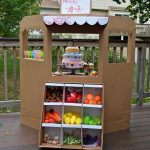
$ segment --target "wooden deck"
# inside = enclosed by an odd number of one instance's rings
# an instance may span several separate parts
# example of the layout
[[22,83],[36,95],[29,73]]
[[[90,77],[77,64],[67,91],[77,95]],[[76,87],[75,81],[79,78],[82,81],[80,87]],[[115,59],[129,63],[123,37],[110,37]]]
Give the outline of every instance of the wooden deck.
[[[131,125],[130,130],[128,130],[111,134],[105,135],[104,138],[104,150],[150,150],[150,105],[146,105],[146,106],[137,107],[133,107],[132,110],[132,114]],[[0,150],[38,150],[37,145],[38,137],[38,133],[36,130],[20,125],[20,115],[19,113],[15,113],[13,114],[0,114]]]

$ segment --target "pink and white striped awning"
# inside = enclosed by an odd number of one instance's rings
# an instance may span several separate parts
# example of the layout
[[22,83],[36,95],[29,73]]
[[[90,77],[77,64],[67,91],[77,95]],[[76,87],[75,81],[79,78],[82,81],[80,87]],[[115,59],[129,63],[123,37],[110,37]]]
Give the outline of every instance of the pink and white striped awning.
[[65,23],[69,25],[75,25],[73,24],[83,25],[85,24],[94,25],[98,23],[100,25],[106,25],[108,22],[108,17],[104,17],[88,16],[43,16],[43,20],[46,25],[54,25],[52,24],[63,25]]

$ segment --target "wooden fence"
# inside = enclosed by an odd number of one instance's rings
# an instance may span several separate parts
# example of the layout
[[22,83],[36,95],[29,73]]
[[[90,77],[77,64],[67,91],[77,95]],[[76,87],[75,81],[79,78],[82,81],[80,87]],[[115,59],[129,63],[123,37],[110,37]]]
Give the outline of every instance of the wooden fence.
[[[2,90],[4,95],[4,100],[0,100],[0,107],[4,108],[5,107],[15,107],[20,105],[20,100],[16,100],[17,98],[17,75],[16,68],[17,70],[16,64],[17,58],[19,55],[19,40],[17,39],[8,39],[0,38],[0,55],[3,56],[4,64],[3,68],[4,68],[3,77],[0,82],[3,86]],[[137,101],[137,105],[142,105],[142,102],[143,98],[150,97],[150,45],[150,41],[142,40],[138,41],[136,41],[135,58],[135,71],[133,87],[133,96]],[[92,62],[94,62],[94,49],[99,46],[98,45],[98,40],[88,39],[66,39],[58,40],[54,39],[53,42],[53,46],[57,51],[57,56],[59,56],[59,54],[58,49],[62,47],[64,49],[68,44],[72,43],[75,45],[82,45],[82,47],[84,51],[84,61],[87,61],[87,56],[88,48],[92,48]],[[117,63],[116,58],[118,48],[120,52],[120,54],[119,52],[120,58],[120,63],[122,62],[123,58],[123,52],[127,45],[126,41],[120,41],[116,40],[112,39],[114,40],[110,40],[109,47],[111,47],[113,52],[112,63]],[[7,68],[8,64],[7,55],[9,51],[13,52],[11,54],[13,58],[13,92],[12,90],[13,96],[13,101],[12,99],[10,100],[8,96],[8,76],[7,78],[8,70]],[[34,49],[34,47],[40,47],[44,46],[42,40],[35,39],[33,40],[29,40],[29,46]],[[59,62],[59,57],[57,57],[57,61],[55,62]]]

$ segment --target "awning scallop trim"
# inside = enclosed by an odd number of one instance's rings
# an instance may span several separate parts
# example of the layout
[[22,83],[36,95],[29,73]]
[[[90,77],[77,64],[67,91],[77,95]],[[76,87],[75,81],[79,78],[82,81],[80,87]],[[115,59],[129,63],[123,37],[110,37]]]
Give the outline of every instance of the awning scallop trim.
[[94,25],[98,23],[100,25],[106,25],[108,22],[108,17],[103,17],[87,16],[43,16],[43,20],[46,25],[54,25],[52,24],[63,25],[65,23],[69,25],[71,25],[75,24],[75,23],[79,25],[83,25],[87,23],[87,24],[92,25]]

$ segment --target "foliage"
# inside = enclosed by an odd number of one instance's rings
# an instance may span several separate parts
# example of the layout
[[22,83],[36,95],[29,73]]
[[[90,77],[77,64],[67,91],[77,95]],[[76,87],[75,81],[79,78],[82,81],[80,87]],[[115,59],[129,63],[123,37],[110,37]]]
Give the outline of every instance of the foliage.
[[[150,0],[130,0],[130,5],[126,8],[130,13],[130,14],[133,19],[137,19],[139,17],[141,23],[143,23],[147,22],[150,18]],[[118,3],[119,4],[124,3],[128,0],[112,0],[114,1]]]
[[[150,97],[146,97],[148,98],[144,98],[142,101],[143,104],[148,103],[150,103]],[[132,99],[131,102],[131,104],[137,104],[137,99]]]
[[[13,51],[7,51],[7,71],[8,87],[8,98],[10,99],[14,99],[13,90],[13,83],[14,85],[13,81],[14,77],[13,79],[13,71],[14,73],[13,64],[14,61],[13,58],[14,60],[13,55]],[[3,100],[4,98],[4,94],[2,93],[4,93],[3,89],[4,83],[4,57],[3,53],[0,53],[0,100]],[[20,61],[18,57],[17,58],[16,63],[16,67],[17,71],[16,69],[17,79],[17,99],[19,99],[19,80],[20,76],[19,78],[20,72]]]
[[[0,108],[0,113],[9,113],[16,112],[20,112],[20,108],[18,107],[9,107],[5,108]],[[2,126],[1,122],[0,124],[0,128]]]
[[0,33],[0,37],[17,37],[19,34],[19,24],[22,19],[24,16],[38,14],[40,9],[39,5],[40,1],[41,0],[0,0]]
[[[109,49],[109,63],[113,63],[113,49]],[[121,62],[120,53],[116,52],[116,63],[120,63]],[[127,62],[127,58],[125,57],[123,57],[122,60],[122,62]]]

